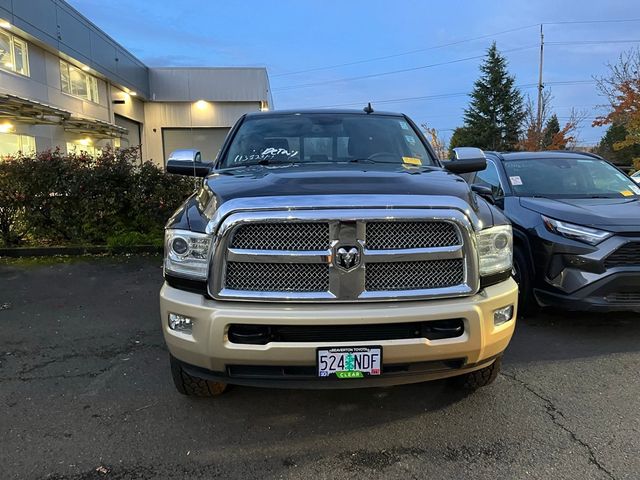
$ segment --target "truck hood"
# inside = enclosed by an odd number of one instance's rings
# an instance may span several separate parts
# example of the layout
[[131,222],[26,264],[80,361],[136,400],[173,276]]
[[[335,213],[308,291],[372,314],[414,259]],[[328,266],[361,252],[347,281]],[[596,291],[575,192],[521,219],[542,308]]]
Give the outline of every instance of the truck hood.
[[217,197],[219,205],[231,199],[262,196],[313,195],[389,194],[406,195],[453,195],[468,201],[470,193],[468,186],[461,178],[438,168],[424,167],[405,167],[397,165],[373,164],[294,164],[283,166],[255,166],[238,169],[221,170],[207,178],[208,186]]
[[225,203],[250,199],[256,197],[323,196],[390,195],[454,197],[468,211],[485,226],[493,225],[496,215],[498,223],[507,223],[506,219],[471,192],[467,183],[461,178],[438,167],[420,167],[380,164],[296,164],[281,166],[256,166],[216,171],[205,179],[204,188],[196,195],[192,196],[170,220],[168,226],[181,229],[186,222],[192,231],[205,231],[207,224]]
[[603,198],[561,199],[520,197],[520,203],[523,207],[548,216],[558,220],[615,231],[640,231],[640,197],[626,198]]

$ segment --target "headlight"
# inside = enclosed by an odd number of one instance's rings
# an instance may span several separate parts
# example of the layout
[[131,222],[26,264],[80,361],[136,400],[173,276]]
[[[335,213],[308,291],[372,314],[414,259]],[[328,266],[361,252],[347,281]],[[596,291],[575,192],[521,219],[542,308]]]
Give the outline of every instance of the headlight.
[[208,273],[209,252],[212,238],[210,235],[183,230],[177,230],[167,229],[165,232],[165,259],[164,264],[165,272],[183,277],[199,280],[206,280]]
[[493,227],[480,231],[477,236],[477,241],[479,260],[479,270],[480,276],[487,276],[498,273],[512,270],[513,247],[512,230],[511,225],[502,225]]
[[584,226],[569,223],[557,220],[541,215],[545,226],[550,232],[564,236],[564,237],[580,241],[587,243],[591,245],[595,245],[601,242],[607,238],[613,235],[613,233],[600,230]]

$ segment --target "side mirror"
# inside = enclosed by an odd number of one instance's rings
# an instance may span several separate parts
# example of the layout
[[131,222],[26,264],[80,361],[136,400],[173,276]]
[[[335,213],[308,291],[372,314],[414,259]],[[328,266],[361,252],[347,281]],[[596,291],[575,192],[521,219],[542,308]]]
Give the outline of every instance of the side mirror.
[[472,147],[459,147],[454,149],[454,158],[451,160],[443,163],[444,168],[453,173],[460,174],[485,170],[487,165],[485,153],[481,149]]
[[213,166],[213,162],[202,162],[201,152],[197,150],[176,150],[171,153],[167,161],[166,170],[169,173],[188,176],[205,177],[210,173]]
[[486,200],[491,204],[495,204],[495,200],[492,189],[490,187],[474,184],[473,183],[470,187],[472,191],[476,193]]

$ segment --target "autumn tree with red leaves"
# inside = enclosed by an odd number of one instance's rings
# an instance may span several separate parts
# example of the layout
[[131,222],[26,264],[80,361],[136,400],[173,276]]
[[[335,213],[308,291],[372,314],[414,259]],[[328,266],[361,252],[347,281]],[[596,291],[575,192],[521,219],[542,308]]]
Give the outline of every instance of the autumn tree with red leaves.
[[[607,115],[597,117],[592,126],[615,125],[623,125],[626,131],[626,136],[621,140],[614,143],[612,147],[616,150],[640,145],[640,48],[635,48],[620,55],[617,63],[608,65],[610,73],[607,77],[596,78],[598,90],[607,98],[611,109]],[[640,169],[640,156],[633,159],[635,169]]]
[[567,121],[561,129],[557,115],[555,113],[551,114],[553,97],[550,91],[544,91],[542,97],[541,111],[542,115],[542,121],[539,125],[537,117],[537,109],[534,104],[533,100],[529,97],[526,103],[524,125],[524,135],[519,143],[519,149],[526,151],[553,150],[564,150],[574,148],[578,140],[577,135],[580,126],[586,117],[585,113],[572,109]]

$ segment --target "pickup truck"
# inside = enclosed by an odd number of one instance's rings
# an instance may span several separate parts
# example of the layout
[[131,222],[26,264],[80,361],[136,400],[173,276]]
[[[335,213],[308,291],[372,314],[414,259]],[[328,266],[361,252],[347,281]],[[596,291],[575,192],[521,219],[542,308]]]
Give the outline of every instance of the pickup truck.
[[167,162],[167,172],[204,177],[201,184],[167,222],[165,234],[164,283],[160,295],[162,329],[170,354],[171,373],[177,390],[185,395],[216,396],[230,384],[291,388],[351,388],[396,385],[452,377],[460,387],[472,390],[491,383],[499,372],[502,355],[513,334],[517,312],[518,287],[512,278],[512,231],[508,219],[457,175],[485,169],[487,160],[479,148],[457,148],[451,161],[441,162],[417,126],[406,115],[373,111],[369,106],[363,110],[307,110],[260,112],[244,115],[230,131],[214,163],[205,163],[196,151],[177,151]]

